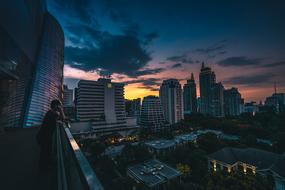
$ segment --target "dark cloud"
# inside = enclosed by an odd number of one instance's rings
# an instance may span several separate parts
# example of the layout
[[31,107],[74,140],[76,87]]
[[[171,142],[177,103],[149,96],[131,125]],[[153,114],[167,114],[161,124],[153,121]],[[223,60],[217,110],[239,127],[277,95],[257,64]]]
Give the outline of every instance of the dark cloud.
[[193,64],[194,62],[192,59],[185,54],[181,54],[183,55],[177,55],[166,58],[166,60],[174,62],[179,62],[187,64]]
[[160,80],[162,79],[154,78],[147,78],[145,79],[137,79],[124,82],[126,84],[134,84],[141,83],[146,86],[160,85]]
[[[140,75],[139,69],[143,68],[151,59],[150,54],[143,47],[140,40],[134,36],[128,35],[113,35],[109,34],[108,36],[102,36],[98,39],[92,38],[96,43],[96,47],[87,48],[71,47],[65,47],[65,59],[66,63],[72,66],[88,71],[95,70],[101,68],[105,70],[110,73],[118,73],[125,74],[131,76],[135,76]],[[74,65],[73,62],[81,63],[81,65]]]
[[249,58],[245,56],[240,56],[236,57],[229,57],[225,59],[221,60],[216,64],[227,67],[232,66],[252,66],[261,64],[261,63],[263,59],[259,58]]
[[130,18],[128,14],[126,12],[115,10],[117,9],[111,9],[109,10],[109,14],[110,18],[114,21],[112,22],[130,22]]
[[197,48],[192,51],[195,53],[196,53],[206,56],[206,57],[211,59],[221,55],[223,55],[227,53],[226,49],[225,51],[227,40],[222,40],[214,44],[207,47],[201,48]]
[[145,34],[142,33],[139,25],[131,20],[125,12],[115,8],[120,5],[115,1],[110,1],[106,3],[110,5],[110,16],[115,20],[122,23],[120,27],[122,34],[115,34],[102,30],[98,23],[94,25],[95,18],[90,16],[89,5],[94,2],[87,0],[81,1],[73,0],[69,2],[58,0],[54,0],[55,4],[62,12],[66,12],[79,17],[76,19],[65,20],[65,29],[67,32],[66,38],[70,46],[65,47],[65,63],[73,67],[88,71],[94,71],[99,72],[99,74],[109,75],[115,73],[125,74],[129,76],[134,77],[146,74],[153,74],[161,72],[163,69],[142,70],[147,63],[152,59],[147,49],[147,45],[151,43],[154,39],[158,37],[158,34],[154,32]]
[[155,39],[159,37],[159,34],[156,32],[152,32],[145,35],[145,44],[149,44],[150,43]]
[[238,76],[229,78],[224,81],[225,84],[238,85],[252,86],[256,86],[262,84],[267,83],[271,81],[275,75],[274,75],[270,73],[267,73],[263,74],[254,75],[242,76]]
[[226,53],[227,52],[223,49],[225,49],[227,40],[224,40],[220,41],[210,46],[203,48],[198,48],[193,51],[195,52],[208,55],[213,53],[218,54],[220,54],[222,51],[222,53]]
[[158,87],[148,86],[145,86],[141,87],[137,87],[143,89],[147,89],[151,91],[154,91],[155,92],[159,90],[159,88]]
[[182,67],[182,64],[180,63],[178,63],[171,66],[172,70],[173,69]]
[[54,4],[54,8],[60,12],[64,11],[68,14],[67,15],[75,17],[82,21],[90,24],[92,21],[91,10],[89,9],[92,2],[91,0],[67,0],[69,1],[63,0],[53,0]]
[[145,69],[140,71],[136,71],[135,74],[135,76],[139,76],[152,74],[156,74],[164,71],[166,69],[162,68],[157,68],[153,69]]
[[270,68],[282,66],[285,66],[285,61],[279,61],[281,62],[276,62],[268,64],[262,65],[262,67]]
[[138,24],[133,22],[131,23],[129,23],[125,25],[122,27],[122,31],[124,34],[133,36],[138,37],[140,32],[140,28]]

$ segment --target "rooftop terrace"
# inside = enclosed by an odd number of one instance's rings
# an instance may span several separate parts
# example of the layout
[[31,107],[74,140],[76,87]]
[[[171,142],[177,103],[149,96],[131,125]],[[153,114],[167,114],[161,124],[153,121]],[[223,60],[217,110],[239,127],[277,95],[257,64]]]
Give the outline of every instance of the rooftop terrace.
[[145,142],[146,145],[152,148],[160,150],[158,149],[168,149],[168,148],[176,146],[176,144],[174,140],[159,139],[161,140],[157,140],[149,141]]
[[129,176],[140,182],[144,184],[148,187],[151,188],[167,182],[167,181],[178,177],[182,174],[181,173],[173,168],[159,161],[154,159],[155,160],[150,160],[141,164],[139,164],[129,167],[128,168],[127,172]]

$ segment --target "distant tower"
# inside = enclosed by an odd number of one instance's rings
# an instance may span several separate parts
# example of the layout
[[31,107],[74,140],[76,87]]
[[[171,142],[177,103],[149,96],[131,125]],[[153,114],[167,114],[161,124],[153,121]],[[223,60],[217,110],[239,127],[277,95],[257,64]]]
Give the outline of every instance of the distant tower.
[[211,115],[215,117],[224,117],[224,88],[222,84],[222,83],[218,82],[220,83],[215,83],[211,89],[212,90],[211,95],[211,111],[212,111]]
[[211,94],[212,88],[216,82],[216,78],[215,74],[211,69],[210,67],[205,67],[205,65],[203,61],[199,76],[200,91],[200,95],[201,103],[200,112],[204,114],[211,114],[212,112],[211,110],[212,96]]
[[274,83],[274,90],[275,94],[277,94],[277,90],[276,81]]
[[169,80],[164,80],[160,88],[160,89],[159,93],[162,106],[164,113],[165,119],[171,124],[177,123],[179,121],[183,118],[182,103],[182,91],[181,86],[178,80],[176,79],[167,79]]
[[184,114],[189,114],[197,112],[197,98],[196,89],[196,85],[193,73],[191,73],[191,77],[183,87],[183,100]]
[[145,96],[142,103],[140,119],[140,124],[142,128],[147,129],[154,132],[160,131],[162,128],[166,126],[166,124],[162,108],[161,103],[159,97],[155,96],[147,96],[146,98]]
[[63,101],[63,105],[66,107],[69,106],[73,106],[73,90],[71,89],[69,89],[67,85],[64,85]]
[[242,100],[241,95],[237,88],[234,88],[233,86],[233,88],[225,90],[224,93],[224,101],[225,115],[230,116],[236,116],[240,115],[242,111],[241,108]]

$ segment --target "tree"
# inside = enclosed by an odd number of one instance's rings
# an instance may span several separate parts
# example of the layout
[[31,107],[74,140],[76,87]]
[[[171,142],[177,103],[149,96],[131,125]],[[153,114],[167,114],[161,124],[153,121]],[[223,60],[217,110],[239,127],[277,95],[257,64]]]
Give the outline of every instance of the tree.
[[180,173],[184,176],[182,177],[187,177],[188,176],[190,172],[190,168],[189,165],[185,164],[182,164],[180,163],[176,165],[176,169],[180,172],[182,172]]
[[200,148],[204,150],[208,153],[212,153],[216,151],[221,148],[221,144],[219,140],[215,134],[211,133],[207,133],[203,135],[198,136],[197,143],[199,147]]
[[229,189],[234,190],[242,190],[240,189],[247,190],[273,190],[273,188],[272,184],[266,177],[262,177],[257,175],[247,174],[246,175],[240,172],[234,172],[230,174],[226,172],[216,172],[218,173],[213,173],[209,175],[208,180],[205,186],[205,190],[225,190]]
[[94,156],[98,158],[105,150],[106,147],[104,146],[106,145],[98,141],[97,141],[95,142],[90,143],[89,148],[89,152]]

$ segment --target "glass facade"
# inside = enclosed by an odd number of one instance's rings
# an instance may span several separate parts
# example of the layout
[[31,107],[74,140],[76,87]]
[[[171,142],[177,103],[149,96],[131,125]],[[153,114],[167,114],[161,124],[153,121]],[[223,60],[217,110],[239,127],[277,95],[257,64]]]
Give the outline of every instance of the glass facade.
[[63,67],[64,63],[63,57],[64,52],[64,35],[62,30],[60,26],[53,16],[47,13],[45,17],[43,34],[41,44],[39,55],[33,78],[30,98],[29,98],[27,107],[27,111],[25,120],[24,127],[36,126],[41,124],[43,118],[45,113],[50,109],[50,102],[54,99],[58,99],[62,100]]
[[[37,111],[38,122],[46,110],[47,101],[52,97],[60,97],[62,88],[63,62],[63,33],[60,27],[53,17],[47,12],[45,0],[33,1],[24,1],[10,0],[0,2],[0,127],[26,127],[25,119],[31,118],[28,115]],[[34,109],[33,103],[39,105],[40,109]],[[48,81],[47,76],[55,81]],[[43,84],[47,89],[43,90]],[[52,95],[57,93],[57,96]]]

